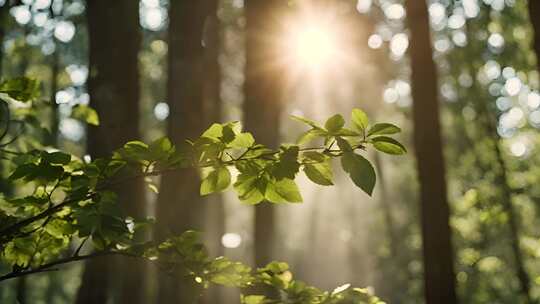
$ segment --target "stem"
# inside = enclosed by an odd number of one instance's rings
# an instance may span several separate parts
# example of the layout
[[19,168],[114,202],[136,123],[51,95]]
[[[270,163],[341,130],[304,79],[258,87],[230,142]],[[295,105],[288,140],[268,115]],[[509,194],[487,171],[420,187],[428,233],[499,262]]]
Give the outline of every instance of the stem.
[[78,261],[85,260],[102,256],[111,255],[121,255],[129,257],[137,257],[133,255],[125,252],[106,251],[102,252],[98,252],[86,255],[76,255],[54,261],[40,266],[36,268],[19,271],[14,271],[4,275],[0,277],[0,282],[7,280],[32,274],[46,272],[51,271],[55,271],[58,269],[51,269],[52,267],[66,264]]
[[82,199],[68,199],[61,203],[49,208],[35,216],[25,219],[14,224],[0,231],[0,244],[4,244],[12,239],[16,237],[23,232],[19,230],[32,223],[50,216],[61,210],[64,207],[68,206],[68,205],[78,201],[90,199],[98,193],[91,193]]

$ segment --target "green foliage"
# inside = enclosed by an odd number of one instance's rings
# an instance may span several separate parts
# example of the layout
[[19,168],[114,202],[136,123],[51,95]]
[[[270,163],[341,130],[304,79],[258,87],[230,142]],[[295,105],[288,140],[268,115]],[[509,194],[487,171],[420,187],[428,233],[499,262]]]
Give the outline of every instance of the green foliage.
[[79,120],[86,123],[90,125],[98,126],[99,124],[99,118],[97,112],[93,109],[85,105],[78,105],[74,107],[73,106],[72,112],[71,114],[72,118]]
[[207,195],[216,192],[220,192],[228,188],[231,183],[231,174],[227,167],[222,166],[220,167],[213,168],[211,172],[204,178],[201,184],[200,193],[202,195]]
[[39,82],[35,80],[24,77],[20,77],[7,80],[0,83],[0,98],[6,101],[10,101],[27,102],[34,100],[39,96]]
[[348,173],[353,182],[364,191],[368,194],[371,195],[375,186],[376,180],[376,175],[375,171],[373,167],[367,159],[360,155],[352,152],[346,152],[343,157],[341,161],[342,167],[344,171]]
[[[146,259],[164,269],[186,278],[205,288],[210,284],[247,288],[264,286],[277,290],[278,299],[268,298],[264,295],[248,294],[242,296],[242,303],[380,303],[378,299],[359,289],[340,288],[330,293],[294,280],[287,264],[275,262],[254,271],[247,266],[221,257],[210,259],[196,232],[191,231],[160,241],[148,241],[141,237],[153,221],[146,219],[135,219],[123,214],[119,207],[118,196],[110,189],[127,179],[155,176],[170,171],[196,168],[202,171],[200,194],[204,195],[224,191],[232,185],[241,201],[248,204],[257,204],[264,200],[276,203],[302,203],[302,197],[295,179],[301,171],[314,183],[326,186],[333,185],[332,159],[341,159],[342,167],[356,185],[370,195],[375,185],[375,172],[369,161],[360,154],[370,145],[383,152],[391,154],[402,154],[406,149],[394,139],[380,135],[396,133],[400,129],[388,124],[374,125],[365,136],[368,125],[367,116],[357,109],[352,112],[354,130],[346,128],[346,122],[340,114],[329,118],[323,127],[310,120],[298,117],[293,118],[310,126],[303,140],[304,144],[317,139],[325,145],[307,147],[300,144],[283,144],[276,151],[257,143],[251,134],[243,131],[240,122],[214,124],[199,137],[174,146],[166,137],[147,144],[139,141],[128,142],[110,157],[86,162],[72,155],[59,151],[49,151],[37,148],[26,151],[11,150],[6,155],[13,167],[8,180],[34,190],[20,197],[0,197],[0,260],[11,266],[12,271],[0,277],[0,281],[49,270],[53,266],[103,255],[123,255]],[[36,82],[22,78],[2,83],[2,87],[8,103],[30,101],[35,95]],[[71,116],[94,125],[100,123],[96,112],[85,106],[77,106]],[[95,253],[81,256],[80,249],[89,241]],[[156,185],[150,184],[151,189],[157,191]]]
[[367,114],[363,111],[359,109],[353,109],[352,113],[351,120],[353,123],[355,128],[356,128],[364,134],[369,124],[369,120]]

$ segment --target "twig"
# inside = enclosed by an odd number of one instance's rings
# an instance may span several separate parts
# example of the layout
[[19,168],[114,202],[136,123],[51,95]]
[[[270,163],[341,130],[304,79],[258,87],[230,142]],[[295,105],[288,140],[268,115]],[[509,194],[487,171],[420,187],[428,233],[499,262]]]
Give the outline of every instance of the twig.
[[20,271],[14,271],[4,275],[0,277],[0,282],[11,279],[32,274],[50,271],[54,271],[56,269],[51,269],[52,267],[66,264],[78,261],[109,255],[121,255],[129,257],[135,257],[135,256],[126,252],[110,251],[106,251],[104,252],[96,252],[91,254],[85,255],[72,256],[54,261],[40,266],[36,268]]

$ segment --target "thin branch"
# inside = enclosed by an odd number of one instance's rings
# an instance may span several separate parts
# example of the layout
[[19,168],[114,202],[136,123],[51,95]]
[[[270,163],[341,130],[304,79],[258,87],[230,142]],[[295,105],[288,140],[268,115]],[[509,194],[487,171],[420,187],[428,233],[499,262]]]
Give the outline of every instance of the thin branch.
[[74,256],[80,256],[79,254],[87,240],[90,238],[88,237],[87,237],[83,239],[75,251]]
[[58,212],[63,208],[71,204],[79,201],[84,200],[90,199],[98,193],[91,193],[83,198],[74,198],[66,200],[61,203],[51,207],[40,213],[36,215],[18,222],[0,231],[0,244],[7,242],[16,237],[23,232],[18,231],[30,224],[42,219],[46,218]]
[[40,266],[36,268],[19,271],[14,271],[4,275],[0,277],[0,282],[7,280],[32,274],[50,271],[54,271],[53,267],[70,263],[89,259],[103,256],[112,255],[121,255],[129,257],[137,257],[133,255],[126,252],[110,251],[105,251],[103,252],[97,252],[90,254],[86,255],[82,255],[72,256],[54,261]]

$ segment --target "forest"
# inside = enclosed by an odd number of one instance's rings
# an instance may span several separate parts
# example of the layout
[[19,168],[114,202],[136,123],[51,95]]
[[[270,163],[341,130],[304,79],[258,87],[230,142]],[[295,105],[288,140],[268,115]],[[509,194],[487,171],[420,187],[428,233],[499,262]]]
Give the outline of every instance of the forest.
[[540,228],[540,176],[540,0],[0,0],[0,304],[285,304],[540,304]]

